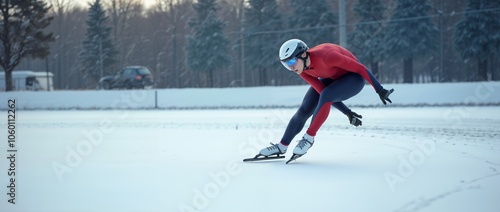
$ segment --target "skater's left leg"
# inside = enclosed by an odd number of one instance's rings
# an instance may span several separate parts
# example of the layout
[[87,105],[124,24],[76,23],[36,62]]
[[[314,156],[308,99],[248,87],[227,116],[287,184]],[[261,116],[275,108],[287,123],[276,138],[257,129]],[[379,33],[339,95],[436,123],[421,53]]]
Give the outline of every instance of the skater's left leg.
[[272,144],[272,145],[263,149],[259,153],[260,155],[269,156],[269,155],[282,154],[286,153],[288,146],[292,140],[303,128],[308,118],[312,115],[314,111],[319,98],[319,94],[311,87],[310,87],[303,99],[302,103],[294,115],[290,120],[287,126],[282,138],[280,142],[276,144]]
[[[331,106],[333,102],[341,102],[348,99],[357,94],[361,91],[364,86],[364,79],[358,74],[353,73],[344,76],[341,78],[336,80],[323,89],[321,93],[312,119],[311,124],[303,137],[293,151],[294,155],[291,160],[295,157],[299,157],[307,153],[308,149],[312,147],[314,142],[314,137],[321,126],[326,120],[329,114]],[[344,104],[339,104],[336,106],[341,106]]]
[[315,136],[317,132],[322,125],[326,120],[328,116],[330,111],[330,107],[333,102],[341,102],[346,100],[356,95],[363,89],[364,85],[364,80],[361,75],[354,73],[348,74],[338,79],[329,85],[321,92],[318,103],[312,118],[311,124],[307,130],[307,134],[311,136]]

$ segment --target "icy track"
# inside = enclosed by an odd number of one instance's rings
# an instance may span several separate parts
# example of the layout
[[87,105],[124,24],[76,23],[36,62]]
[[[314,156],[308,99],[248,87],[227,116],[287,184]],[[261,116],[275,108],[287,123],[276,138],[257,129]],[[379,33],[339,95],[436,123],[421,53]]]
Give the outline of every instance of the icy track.
[[[284,211],[288,212],[321,211],[381,211],[385,212],[464,211],[499,212],[500,206],[500,107],[435,107],[431,108],[353,108],[355,112],[363,115],[363,126],[356,128],[348,124],[347,118],[333,108],[329,118],[318,134],[314,145],[305,156],[286,166],[285,160],[255,163],[242,163],[243,158],[252,157],[270,142],[278,142],[288,121],[295,111],[291,109],[261,110],[220,110],[66,111],[18,111],[16,115],[16,146],[15,205],[9,203],[9,164],[6,120],[2,122],[0,153],[0,190],[2,194],[0,211],[104,211],[218,211]],[[285,156],[290,157],[295,141]]]

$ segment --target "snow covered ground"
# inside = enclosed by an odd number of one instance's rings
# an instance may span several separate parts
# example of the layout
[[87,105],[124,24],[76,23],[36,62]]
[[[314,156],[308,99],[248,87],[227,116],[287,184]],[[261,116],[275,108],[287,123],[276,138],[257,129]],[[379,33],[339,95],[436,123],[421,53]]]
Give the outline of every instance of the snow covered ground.
[[[493,212],[500,211],[500,107],[455,107],[353,108],[363,116],[363,126],[356,128],[348,124],[347,117],[334,111],[316,137],[316,142],[308,154],[287,166],[284,160],[256,163],[243,163],[242,158],[251,157],[270,142],[278,142],[294,109],[230,110],[174,110],[20,111],[16,113],[16,146],[15,205],[8,203],[9,184],[7,150],[7,141],[2,139],[0,171],[1,194],[0,211],[246,211],[472,211]],[[2,122],[1,138],[6,138],[6,122]]]
[[[0,100],[11,98],[18,100],[17,109],[44,109],[54,110],[65,109],[148,109],[185,109],[228,108],[284,108],[297,107],[300,103],[309,86],[258,87],[238,88],[222,88],[202,89],[196,88],[180,89],[130,90],[104,90],[33,92],[0,92]],[[391,96],[395,103],[390,106],[445,106],[468,105],[500,105],[500,82],[477,82],[472,83],[392,84],[383,84],[386,89],[394,88],[395,92]],[[381,106],[380,99],[371,86],[367,85],[358,95],[346,101],[346,105],[368,107]],[[7,104],[0,103],[0,110],[7,110]]]
[[[252,157],[262,148],[279,141],[288,121],[295,111],[307,87],[303,86],[213,89],[182,89],[113,91],[0,92],[0,127],[0,194],[0,211],[45,211],[49,212],[88,211],[218,211],[392,211],[396,212],[417,211],[421,212],[464,211],[496,212],[500,210],[500,96],[500,82],[396,85],[384,85],[397,91],[390,97],[395,103],[389,107],[383,106],[371,87],[367,87],[357,96],[346,102],[356,112],[363,115],[363,126],[357,128],[349,125],[346,117],[333,109],[330,117],[318,133],[315,144],[307,155],[286,166],[285,160],[243,164],[242,158]],[[9,120],[8,102],[15,99],[16,103],[15,122]],[[163,108],[220,108],[215,110],[161,110]],[[10,141],[11,130],[15,127],[15,142]],[[294,141],[286,157],[291,157]],[[160,110],[154,110],[155,104]]]

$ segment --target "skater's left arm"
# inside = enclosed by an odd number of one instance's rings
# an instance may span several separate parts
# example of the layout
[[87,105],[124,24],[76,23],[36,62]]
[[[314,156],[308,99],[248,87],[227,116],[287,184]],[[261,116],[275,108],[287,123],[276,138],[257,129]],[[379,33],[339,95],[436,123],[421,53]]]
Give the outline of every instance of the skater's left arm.
[[306,81],[309,84],[320,94],[321,92],[325,87],[325,86],[319,79],[304,73],[303,73],[299,75],[301,76],[300,77]]
[[342,102],[334,102],[332,105],[338,110],[344,114],[346,115],[350,112],[352,111]]
[[362,116],[352,111],[350,111],[347,115],[348,118],[351,125],[353,125],[357,127],[362,125],[362,121],[361,120]]
[[361,120],[362,116],[352,111],[342,102],[334,102],[332,105],[338,110],[342,112],[343,114],[347,116],[349,121],[351,125],[353,125],[357,127],[362,125],[362,121]]

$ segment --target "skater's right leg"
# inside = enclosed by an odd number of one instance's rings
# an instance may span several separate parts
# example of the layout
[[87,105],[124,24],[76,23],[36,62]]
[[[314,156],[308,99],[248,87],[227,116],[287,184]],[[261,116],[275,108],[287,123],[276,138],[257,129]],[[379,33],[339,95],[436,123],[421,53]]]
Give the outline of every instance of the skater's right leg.
[[320,95],[311,87],[307,92],[299,108],[289,122],[280,143],[284,145],[288,146],[296,135],[302,130],[308,118],[312,116],[317,105],[318,100]]

